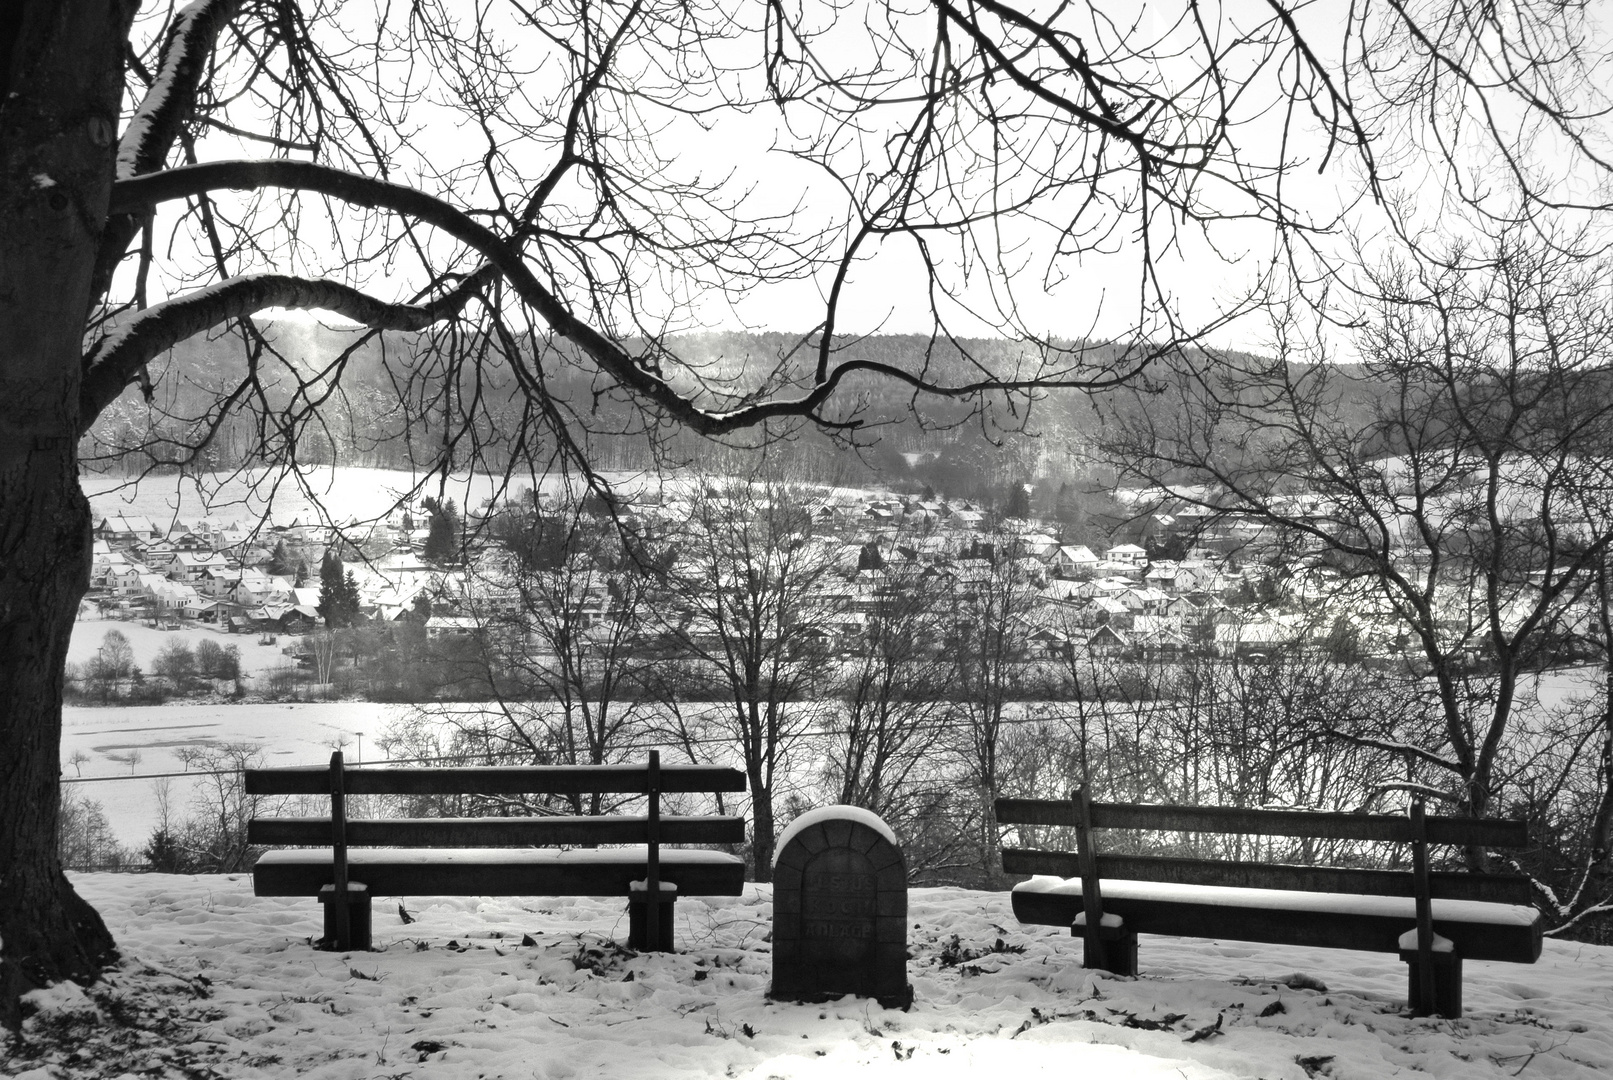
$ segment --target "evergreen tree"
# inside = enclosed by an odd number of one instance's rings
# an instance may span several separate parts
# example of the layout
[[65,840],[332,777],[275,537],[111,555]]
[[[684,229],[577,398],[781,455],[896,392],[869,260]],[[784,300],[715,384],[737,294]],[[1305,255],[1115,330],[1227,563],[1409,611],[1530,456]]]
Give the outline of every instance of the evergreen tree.
[[455,505],[452,499],[438,501],[429,497],[422,501],[430,516],[428,536],[423,551],[424,558],[433,562],[456,562],[459,556],[459,522]]
[[291,576],[294,572],[294,567],[284,539],[280,539],[275,544],[266,571],[273,576]]
[[1011,518],[1024,520],[1030,518],[1030,503],[1027,483],[1014,483],[1010,485],[1004,515]]
[[342,563],[333,550],[327,550],[322,560],[320,571],[320,597],[317,609],[329,628],[349,627],[357,616],[359,604],[357,585],[351,571],[344,572]]
[[1055,502],[1054,515],[1061,524],[1073,529],[1083,524],[1084,519],[1078,490],[1067,480],[1060,483]]
[[347,616],[345,625],[353,625],[360,620],[361,597],[358,584],[352,571],[347,569],[342,585],[342,604]]

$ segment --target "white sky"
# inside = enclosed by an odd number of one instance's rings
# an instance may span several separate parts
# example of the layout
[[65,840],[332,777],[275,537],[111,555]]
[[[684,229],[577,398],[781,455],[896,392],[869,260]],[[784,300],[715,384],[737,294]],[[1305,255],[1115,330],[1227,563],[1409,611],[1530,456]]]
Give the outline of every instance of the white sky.
[[[797,115],[793,131],[782,126],[778,111],[764,105],[700,131],[688,120],[673,121],[650,144],[686,176],[732,173],[759,212],[800,206],[805,221],[832,220],[845,212],[845,197],[815,169],[789,157],[789,146],[812,146],[820,136]],[[1123,335],[1136,321],[1140,278],[1135,223],[1126,220],[1103,247],[1056,260],[1054,287],[1047,287],[1048,255],[1066,206],[1054,205],[1048,227],[1005,240],[1024,254],[1011,279],[1023,324],[1029,331],[1070,337]],[[1260,222],[1214,224],[1207,238],[1191,227],[1176,230],[1176,245],[1157,259],[1162,283],[1186,327],[1202,326],[1245,294],[1272,263],[1273,231]],[[650,323],[662,318],[676,328],[740,327],[805,332],[822,317],[827,270],[810,279],[769,284],[732,303],[715,289],[661,281],[641,263],[629,269],[651,310]],[[922,332],[930,329],[926,279],[911,242],[905,238],[873,245],[851,274],[837,328],[844,332]],[[1315,170],[1325,146],[1314,134],[1314,124],[1302,119],[1285,151],[1292,167],[1285,189],[1291,203],[1319,219],[1329,218],[1360,189],[1350,153],[1337,154],[1324,175]],[[401,180],[457,162],[473,168],[486,147],[480,132],[439,106],[422,101],[407,116],[413,148],[399,157]],[[302,247],[273,249],[248,268],[316,273],[320,258],[339,248],[315,203],[301,214]],[[853,5],[843,11],[823,50],[848,65],[869,52],[873,39],[855,12],[889,9]],[[360,284],[388,299],[410,296],[424,281],[417,269],[402,261],[366,266]],[[1335,56],[1345,0],[1304,4],[1299,17],[1329,57]],[[1248,115],[1241,136],[1256,161],[1276,158],[1280,114]],[[969,305],[982,305],[990,299],[991,276],[953,259],[947,277]],[[1179,12],[1178,5],[1100,4],[1118,19],[1136,20],[1140,36]],[[1426,177],[1407,167],[1398,181],[1427,219],[1447,218]],[[1265,343],[1267,332],[1263,320],[1249,320],[1211,335],[1213,344],[1252,347]],[[534,176],[552,159],[548,147],[507,140],[501,147],[524,173]],[[263,147],[216,136],[202,141],[202,158],[262,155]],[[1271,13],[1259,0],[1229,0],[1227,25],[1246,25]],[[488,202],[487,183],[472,175],[454,185],[454,197],[472,205]],[[718,59],[751,60],[755,38],[718,49]],[[1368,205],[1354,219],[1369,234],[1382,231],[1382,218]],[[964,333],[990,332],[994,326],[961,316],[953,328]],[[1249,102],[1273,100],[1269,71],[1250,93]],[[532,72],[531,88],[538,88],[561,71],[553,63]],[[344,18],[352,25],[365,25],[372,9],[353,7]],[[745,20],[760,18],[756,5],[735,5]],[[351,217],[338,226],[350,245],[356,225]],[[178,208],[168,207],[159,238],[170,228]],[[220,192],[221,205],[240,207],[242,200]],[[400,68],[384,73],[400,82],[410,73]],[[909,17],[904,28],[928,25]],[[415,77],[430,60],[421,57]]]

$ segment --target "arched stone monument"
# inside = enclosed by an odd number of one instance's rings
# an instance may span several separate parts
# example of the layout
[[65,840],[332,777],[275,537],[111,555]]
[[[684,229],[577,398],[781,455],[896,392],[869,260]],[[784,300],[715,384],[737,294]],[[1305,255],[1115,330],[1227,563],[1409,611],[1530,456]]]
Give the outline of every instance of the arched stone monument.
[[907,980],[907,889],[905,859],[890,828],[874,814],[862,808],[838,805],[814,810],[795,819],[780,838],[774,866],[773,975],[770,997],[817,1002],[849,994],[875,998],[886,1007],[908,1007],[913,991]]

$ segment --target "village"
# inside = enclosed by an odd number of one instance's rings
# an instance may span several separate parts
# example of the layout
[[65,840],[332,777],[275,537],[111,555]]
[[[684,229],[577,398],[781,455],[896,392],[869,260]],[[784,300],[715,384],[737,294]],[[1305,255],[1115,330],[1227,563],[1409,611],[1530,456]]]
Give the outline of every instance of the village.
[[[1079,543],[1055,522],[1004,518],[968,501],[862,490],[803,487],[790,490],[796,527],[787,542],[802,549],[793,560],[801,635],[830,656],[853,657],[865,653],[871,624],[897,595],[972,596],[993,583],[1016,655],[1025,660],[1073,655],[1164,656],[1193,652],[1214,656],[1259,657],[1281,648],[1346,651],[1351,659],[1385,661],[1405,654],[1409,635],[1371,590],[1347,589],[1338,573],[1256,523],[1181,503],[1137,518],[1126,531],[1146,543]],[[308,666],[307,635],[330,624],[321,614],[320,562],[328,550],[344,550],[357,593],[357,622],[421,624],[427,641],[482,637],[520,606],[517,565],[493,522],[510,507],[488,505],[465,516],[451,558],[429,557],[431,508],[405,505],[362,529],[296,522],[251,528],[204,519],[160,523],[132,514],[97,518],[92,589],[85,601],[104,617],[171,629],[199,623],[276,644]],[[659,589],[652,603],[624,610],[612,573],[592,566],[599,550],[571,550],[562,588],[573,592],[566,616],[584,636],[620,619],[635,619],[626,636],[665,656],[675,635],[697,643],[709,635],[708,618],[680,603],[675,590]],[[686,549],[692,520],[687,494],[670,493],[626,499],[619,508],[622,528],[667,538],[680,528]],[[1144,493],[1131,492],[1127,501],[1142,505]]]

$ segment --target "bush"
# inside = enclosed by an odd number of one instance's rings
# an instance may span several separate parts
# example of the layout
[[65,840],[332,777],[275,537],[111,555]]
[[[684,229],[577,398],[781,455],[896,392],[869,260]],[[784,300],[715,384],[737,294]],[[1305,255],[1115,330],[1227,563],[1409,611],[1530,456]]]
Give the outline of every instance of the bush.
[[263,674],[263,696],[269,700],[296,700],[303,696],[301,688],[310,681],[307,674],[293,664],[287,663],[266,670]]
[[165,787],[158,790],[163,809],[162,822],[147,841],[142,853],[155,871],[171,873],[229,873],[250,869],[260,851],[246,842],[247,822],[256,814],[260,798],[245,793],[242,770],[262,765],[262,748],[250,743],[233,743],[216,746],[183,748],[178,755],[188,771],[199,774],[188,815],[176,821],[170,818]]
[[117,698],[122,680],[129,677],[134,670],[132,648],[126,636],[120,630],[113,629],[107,631],[97,652],[81,668],[81,680],[86,693],[98,700],[107,701]]
[[152,669],[155,674],[167,679],[177,688],[182,688],[191,681],[196,673],[196,658],[191,648],[182,640],[177,639],[167,642],[152,661]]
[[191,873],[191,862],[177,838],[165,827],[159,827],[153,832],[142,853],[153,871],[163,873]]
[[195,669],[204,676],[217,679],[224,651],[218,643],[208,638],[204,638],[195,645],[193,660]]
[[197,643],[194,653],[195,671],[208,678],[233,680],[240,678],[240,653],[237,645],[222,646],[209,638],[205,638]]

